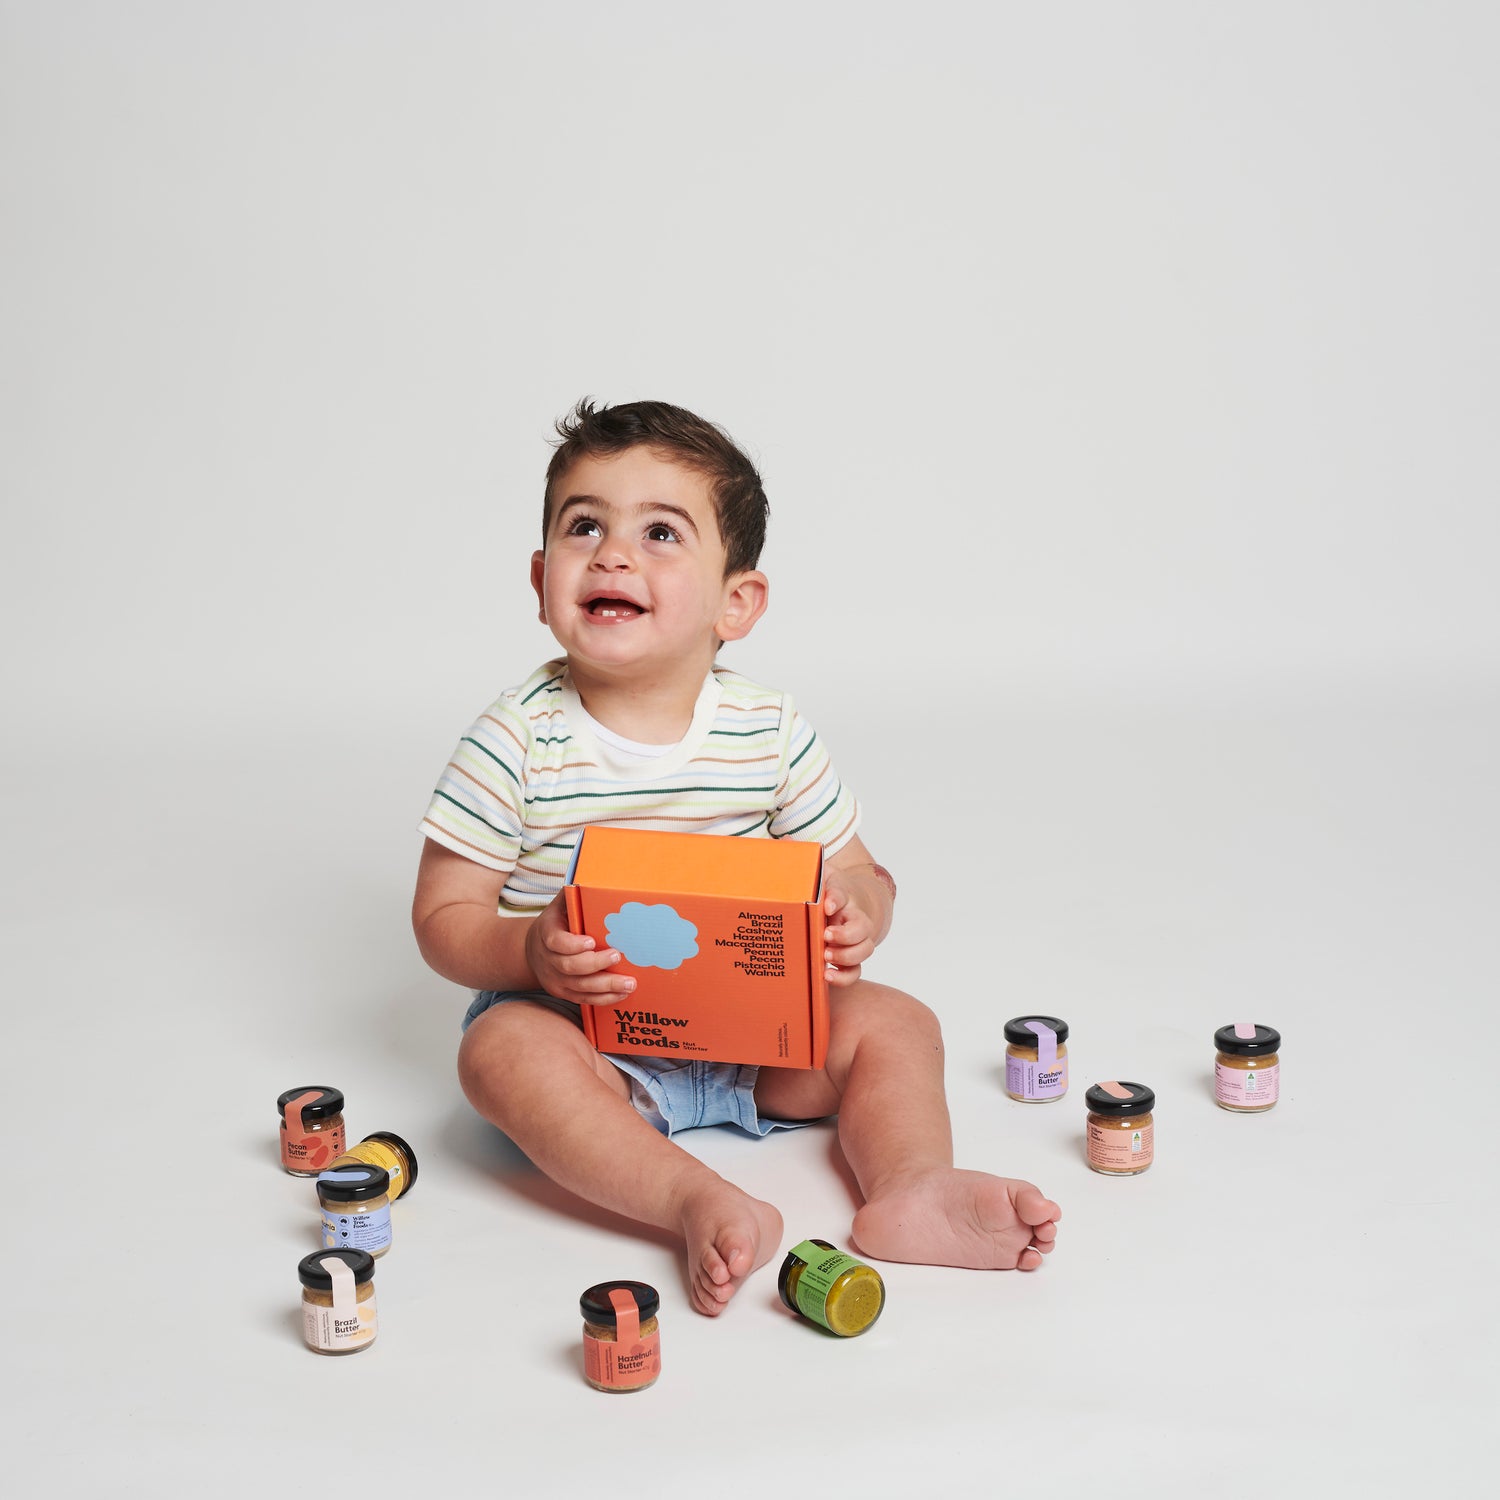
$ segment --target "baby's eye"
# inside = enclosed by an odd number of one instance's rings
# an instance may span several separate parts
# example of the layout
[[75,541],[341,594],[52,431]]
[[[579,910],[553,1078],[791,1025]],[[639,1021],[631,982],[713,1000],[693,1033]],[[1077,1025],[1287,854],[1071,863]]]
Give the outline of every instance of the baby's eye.
[[592,536],[603,535],[598,523],[592,519],[585,516],[579,516],[569,523],[566,534],[572,536]]
[[665,542],[676,541],[680,539],[678,533],[671,527],[663,523],[655,523],[648,528],[646,535],[649,540],[659,542]]

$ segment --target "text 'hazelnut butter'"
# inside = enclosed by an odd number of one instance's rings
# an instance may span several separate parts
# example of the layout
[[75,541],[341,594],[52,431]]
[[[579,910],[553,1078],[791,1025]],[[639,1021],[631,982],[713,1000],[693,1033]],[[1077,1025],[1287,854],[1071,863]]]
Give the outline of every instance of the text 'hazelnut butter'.
[[1215,1100],[1220,1107],[1233,1112],[1262,1112],[1273,1107],[1279,1098],[1279,1059],[1280,1033],[1273,1028],[1242,1022],[1218,1028],[1214,1036],[1217,1051],[1215,1063]]
[[583,1326],[584,1374],[590,1386],[610,1394],[643,1390],[656,1382],[661,1366],[658,1317],[659,1295],[652,1286],[636,1281],[614,1281],[592,1285],[580,1297]]
[[1067,1045],[1069,1026],[1057,1017],[1034,1015],[1015,1018],[1005,1023],[1006,1053],[1006,1094],[1018,1102],[1041,1102],[1059,1099],[1066,1093],[1068,1080]]
[[852,1337],[866,1332],[880,1316],[886,1298],[883,1280],[874,1268],[841,1251],[824,1239],[809,1239],[798,1244],[787,1254],[778,1276],[778,1290],[782,1301],[790,1310],[841,1337]]
[[1087,1163],[1093,1170],[1108,1175],[1135,1175],[1151,1167],[1154,1149],[1154,1090],[1139,1083],[1111,1081],[1091,1086],[1086,1092],[1087,1116]]

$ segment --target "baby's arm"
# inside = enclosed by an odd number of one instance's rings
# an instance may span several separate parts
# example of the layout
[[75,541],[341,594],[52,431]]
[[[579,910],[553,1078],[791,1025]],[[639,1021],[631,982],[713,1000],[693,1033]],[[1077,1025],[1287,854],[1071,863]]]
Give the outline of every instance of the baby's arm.
[[541,990],[576,1003],[610,1003],[634,990],[635,980],[606,971],[621,959],[615,950],[594,953],[594,939],[569,932],[562,894],[534,918],[500,917],[497,907],[507,875],[463,857],[430,839],[424,845],[413,906],[413,925],[420,951],[429,965],[443,977],[469,988],[481,990]]
[[825,960],[836,967],[827,973],[827,982],[834,986],[849,986],[860,978],[861,966],[890,931],[893,912],[893,893],[885,881],[875,874],[876,862],[857,835],[827,861],[824,909],[827,920],[825,931]]

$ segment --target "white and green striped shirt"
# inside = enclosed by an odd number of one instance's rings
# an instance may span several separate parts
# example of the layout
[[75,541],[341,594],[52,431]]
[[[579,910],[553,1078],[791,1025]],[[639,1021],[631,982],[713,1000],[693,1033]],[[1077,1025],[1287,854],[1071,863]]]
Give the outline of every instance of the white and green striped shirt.
[[501,914],[530,915],[547,905],[561,889],[578,835],[590,824],[755,837],[788,837],[821,842],[830,854],[844,846],[859,827],[859,804],[839,780],[822,742],[785,695],[718,667],[706,678],[689,730],[680,743],[653,759],[621,758],[595,740],[562,660],[550,661],[519,686],[502,694],[464,735],[438,783],[421,827],[428,839],[507,876],[500,900]]

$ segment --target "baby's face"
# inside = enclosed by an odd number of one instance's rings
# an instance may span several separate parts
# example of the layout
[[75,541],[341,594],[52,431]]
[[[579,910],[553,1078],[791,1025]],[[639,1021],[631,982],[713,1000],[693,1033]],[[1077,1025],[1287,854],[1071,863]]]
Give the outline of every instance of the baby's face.
[[712,661],[734,581],[724,579],[725,555],[708,481],[700,474],[640,447],[611,457],[580,459],[557,479],[544,551],[534,554],[531,577],[541,605],[541,617],[575,665],[607,676],[635,678],[649,672],[693,670],[700,676]]

